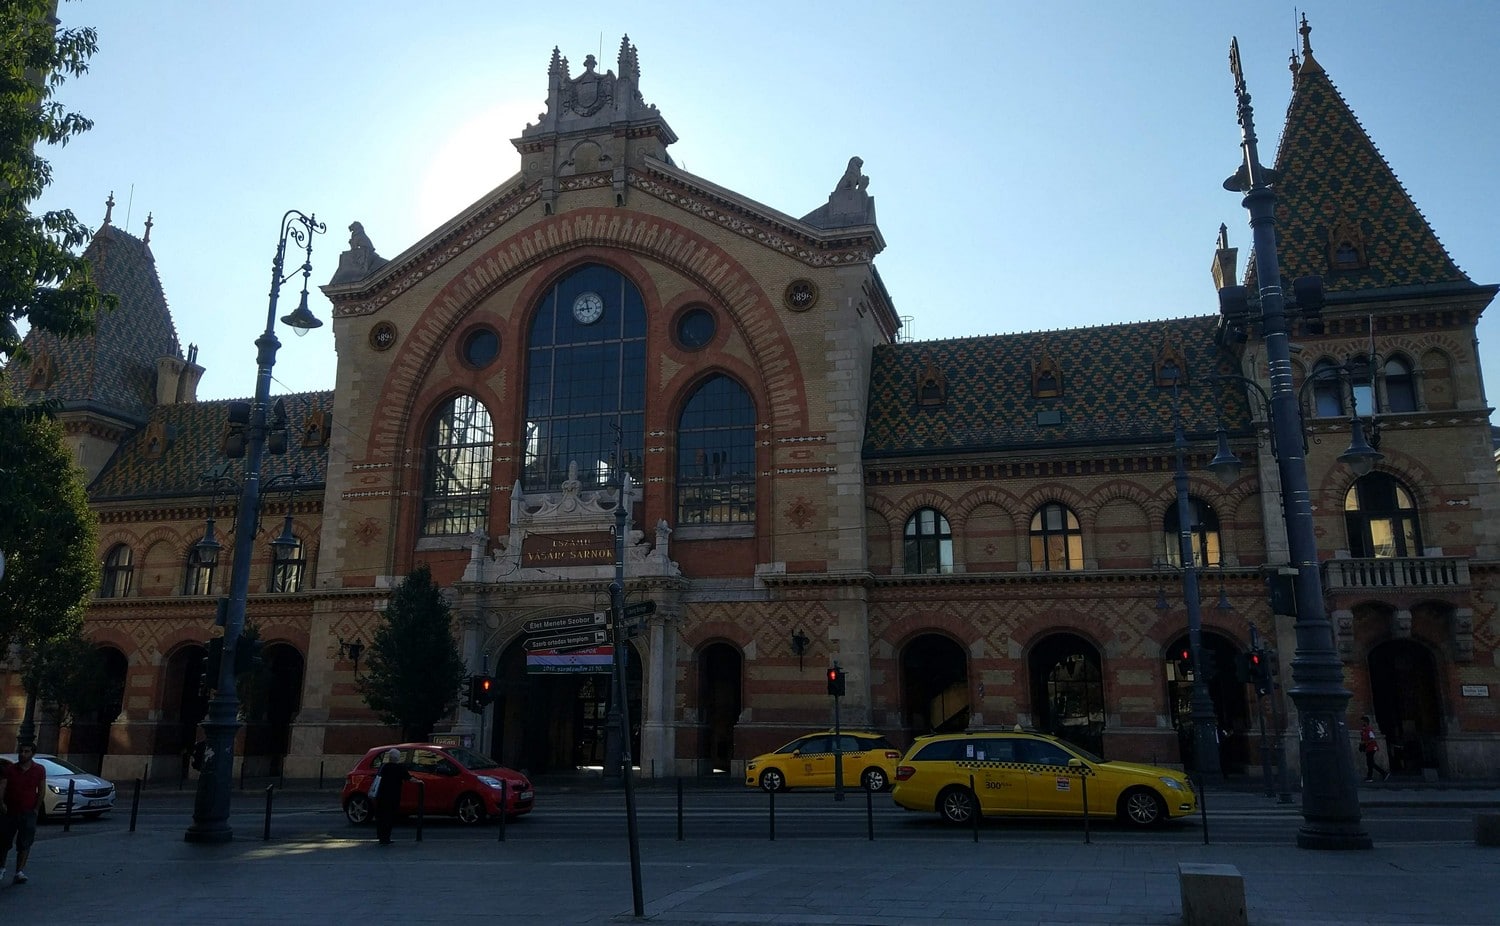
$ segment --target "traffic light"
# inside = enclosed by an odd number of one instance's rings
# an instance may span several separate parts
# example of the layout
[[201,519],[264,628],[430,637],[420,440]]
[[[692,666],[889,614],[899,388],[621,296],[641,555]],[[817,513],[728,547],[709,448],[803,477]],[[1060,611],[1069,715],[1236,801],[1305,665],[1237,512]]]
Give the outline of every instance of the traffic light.
[[262,654],[264,643],[259,639],[241,636],[236,643],[234,654],[234,670],[236,677],[242,676],[251,672],[260,667],[263,661]]
[[495,679],[486,675],[473,677],[474,689],[474,700],[481,710],[495,699],[497,693]]
[[478,713],[482,711],[482,706],[478,702],[477,694],[478,690],[478,677],[470,675],[465,679],[465,686],[464,705],[465,709],[471,712]]
[[827,669],[828,695],[835,697],[842,697],[845,693],[846,687],[844,670],[837,666],[832,666]]
[[1254,651],[1249,654],[1249,667],[1251,680],[1254,684],[1258,695],[1266,695],[1272,691],[1271,664],[1265,653],[1258,651]]

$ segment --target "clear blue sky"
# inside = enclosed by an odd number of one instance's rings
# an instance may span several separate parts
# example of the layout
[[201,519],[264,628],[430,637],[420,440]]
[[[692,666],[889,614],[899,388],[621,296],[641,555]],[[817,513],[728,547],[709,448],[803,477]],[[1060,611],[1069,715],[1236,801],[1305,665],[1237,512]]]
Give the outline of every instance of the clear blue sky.
[[[1267,162],[1278,139],[1289,96],[1297,10],[1309,15],[1314,52],[1460,266],[1478,283],[1500,282],[1500,197],[1494,175],[1500,2],[1422,2],[1117,2],[641,2],[566,6],[455,0],[425,7],[395,0],[225,3],[196,0],[65,0],[62,21],[96,26],[101,47],[88,74],[63,86],[60,101],[96,120],[94,129],[51,155],[56,179],[40,206],[70,208],[96,228],[114,190],[116,224],[139,236],[152,213],[151,245],[182,342],[200,344],[205,399],[248,395],[254,387],[254,340],[263,327],[278,220],[288,207],[314,212],[330,229],[315,245],[314,283],[328,281],[357,219],[385,258],[393,257],[516,172],[518,157],[509,141],[544,108],[549,55],[556,44],[578,73],[588,52],[612,70],[623,32],[638,47],[644,98],[658,107],[682,140],[670,149],[680,167],[797,217],[823,203],[852,155],[862,156],[888,247],[876,263],[914,337],[929,339],[1208,314],[1217,309],[1208,268],[1220,222],[1245,258],[1250,240],[1240,199],[1220,186],[1241,160],[1227,48],[1237,34]],[[298,341],[284,333],[275,391],[331,388],[336,364],[328,327]],[[1479,326],[1491,401],[1500,389],[1500,305]],[[314,293],[313,308],[327,322],[329,303]],[[296,290],[288,282],[281,307],[295,306]]]

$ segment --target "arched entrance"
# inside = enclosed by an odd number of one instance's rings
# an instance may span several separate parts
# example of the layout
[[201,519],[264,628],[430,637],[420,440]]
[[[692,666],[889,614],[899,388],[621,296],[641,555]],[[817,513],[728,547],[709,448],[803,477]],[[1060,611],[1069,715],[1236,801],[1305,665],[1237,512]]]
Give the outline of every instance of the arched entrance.
[[1391,773],[1419,775],[1424,768],[1439,767],[1440,743],[1443,732],[1438,680],[1435,662],[1427,647],[1411,640],[1389,640],[1373,648],[1367,660],[1378,731],[1385,737]]
[[111,646],[99,646],[94,651],[97,673],[97,706],[81,716],[75,717],[71,726],[68,749],[71,761],[85,768],[102,771],[103,758],[109,751],[111,726],[121,713],[129,659],[118,649]]
[[[489,754],[506,765],[537,773],[603,765],[612,689],[609,666],[552,667],[555,671],[529,671],[523,641],[518,639],[503,650],[497,666],[498,693],[490,717],[492,728],[483,740],[489,743]],[[626,675],[633,759],[640,761],[642,659],[632,646],[628,654]]]
[[251,675],[240,679],[241,694],[246,720],[246,731],[244,755],[251,774],[279,774],[290,744],[290,727],[299,710],[305,662],[301,653],[289,643],[277,642],[266,645],[262,653],[262,665]]
[[161,701],[162,707],[161,718],[157,726],[153,751],[155,755],[169,760],[169,765],[177,768],[181,777],[187,777],[191,747],[197,738],[197,726],[206,714],[209,692],[205,678],[206,647],[197,643],[186,643],[169,654],[164,666]]
[[[1234,642],[1214,632],[1204,630],[1201,634],[1202,645],[1210,657],[1213,675],[1206,680],[1217,723],[1221,770],[1226,774],[1245,774],[1250,763],[1251,751],[1250,735],[1251,719],[1247,688],[1236,676],[1235,657],[1239,651]],[[1177,732],[1182,764],[1186,770],[1196,770],[1191,710],[1192,681],[1197,677],[1190,661],[1189,636],[1185,633],[1173,641],[1166,651],[1165,671],[1172,722]]]
[[959,644],[948,637],[933,633],[916,636],[903,648],[900,659],[904,726],[908,739],[935,732],[957,732],[967,728],[971,709],[967,672],[967,654]]
[[1094,644],[1072,633],[1057,633],[1044,638],[1033,647],[1028,659],[1032,709],[1036,728],[1082,747],[1097,754],[1102,754],[1102,742],[1105,725],[1105,707],[1100,655]]
[[698,657],[698,691],[700,738],[700,767],[704,772],[729,773],[734,753],[734,728],[741,711],[742,657],[739,649],[727,643],[717,642],[703,648]]

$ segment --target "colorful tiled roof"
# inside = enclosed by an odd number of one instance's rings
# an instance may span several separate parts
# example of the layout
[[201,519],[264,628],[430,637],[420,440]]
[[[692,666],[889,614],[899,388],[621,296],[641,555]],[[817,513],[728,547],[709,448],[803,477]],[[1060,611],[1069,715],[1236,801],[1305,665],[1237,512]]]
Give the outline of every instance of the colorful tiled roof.
[[114,311],[100,313],[95,334],[67,339],[32,328],[24,342],[33,364],[45,356],[54,366],[55,374],[43,388],[30,388],[30,364],[18,364],[15,374],[6,377],[14,394],[27,403],[52,399],[66,409],[95,409],[129,420],[145,420],[155,403],[156,360],[163,357],[180,356],[179,343],[150,248],[145,242],[107,223],[96,232],[83,255],[91,261],[94,279],[102,291],[119,295],[119,305]]
[[[212,491],[202,477],[225,459],[223,442],[227,427],[229,400],[162,405],[152,410],[149,421],[125,440],[88,490],[92,501],[120,500],[205,495]],[[305,476],[316,473],[316,485],[322,485],[327,469],[327,440],[304,441],[303,427],[313,412],[322,411],[324,431],[331,426],[333,391],[318,391],[280,396],[285,400],[289,427],[287,453],[280,457],[265,455],[262,466],[262,479],[296,470]],[[243,469],[242,461],[230,461],[230,474],[237,478]]]
[[[1320,273],[1328,293],[1422,285],[1471,284],[1469,277],[1458,268],[1305,42],[1274,167],[1278,172],[1276,215],[1280,268],[1285,280]],[[1360,250],[1348,269],[1336,268],[1330,249],[1352,234]],[[1253,259],[1246,278],[1252,292],[1255,285]]]
[[[870,458],[931,454],[1074,447],[1171,439],[1173,391],[1156,383],[1156,360],[1175,351],[1185,367],[1188,382],[1183,388],[1184,428],[1190,436],[1212,435],[1216,426],[1215,406],[1221,391],[1226,401],[1226,424],[1237,431],[1248,426],[1250,413],[1240,389],[1216,389],[1204,383],[1220,353],[1214,342],[1215,316],[1064,330],[877,346],[873,359],[864,452]],[[1034,395],[1033,372],[1050,362],[1059,374],[1060,393],[1052,397]],[[942,402],[924,405],[920,385],[935,374],[941,384]]]

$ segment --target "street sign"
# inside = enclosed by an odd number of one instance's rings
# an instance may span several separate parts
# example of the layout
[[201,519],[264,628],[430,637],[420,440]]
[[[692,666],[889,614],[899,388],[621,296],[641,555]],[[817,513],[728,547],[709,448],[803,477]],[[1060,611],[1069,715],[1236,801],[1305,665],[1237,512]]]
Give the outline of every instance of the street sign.
[[603,612],[595,612],[534,619],[525,623],[523,629],[526,634],[553,634],[566,631],[574,631],[603,626],[607,623],[607,615]]
[[656,604],[654,600],[648,600],[627,604],[623,610],[623,615],[625,619],[629,619],[643,617],[654,613],[656,609]]
[[572,648],[599,646],[607,642],[607,632],[601,629],[561,634],[551,636],[527,638],[524,645],[528,653],[543,650],[562,650]]

